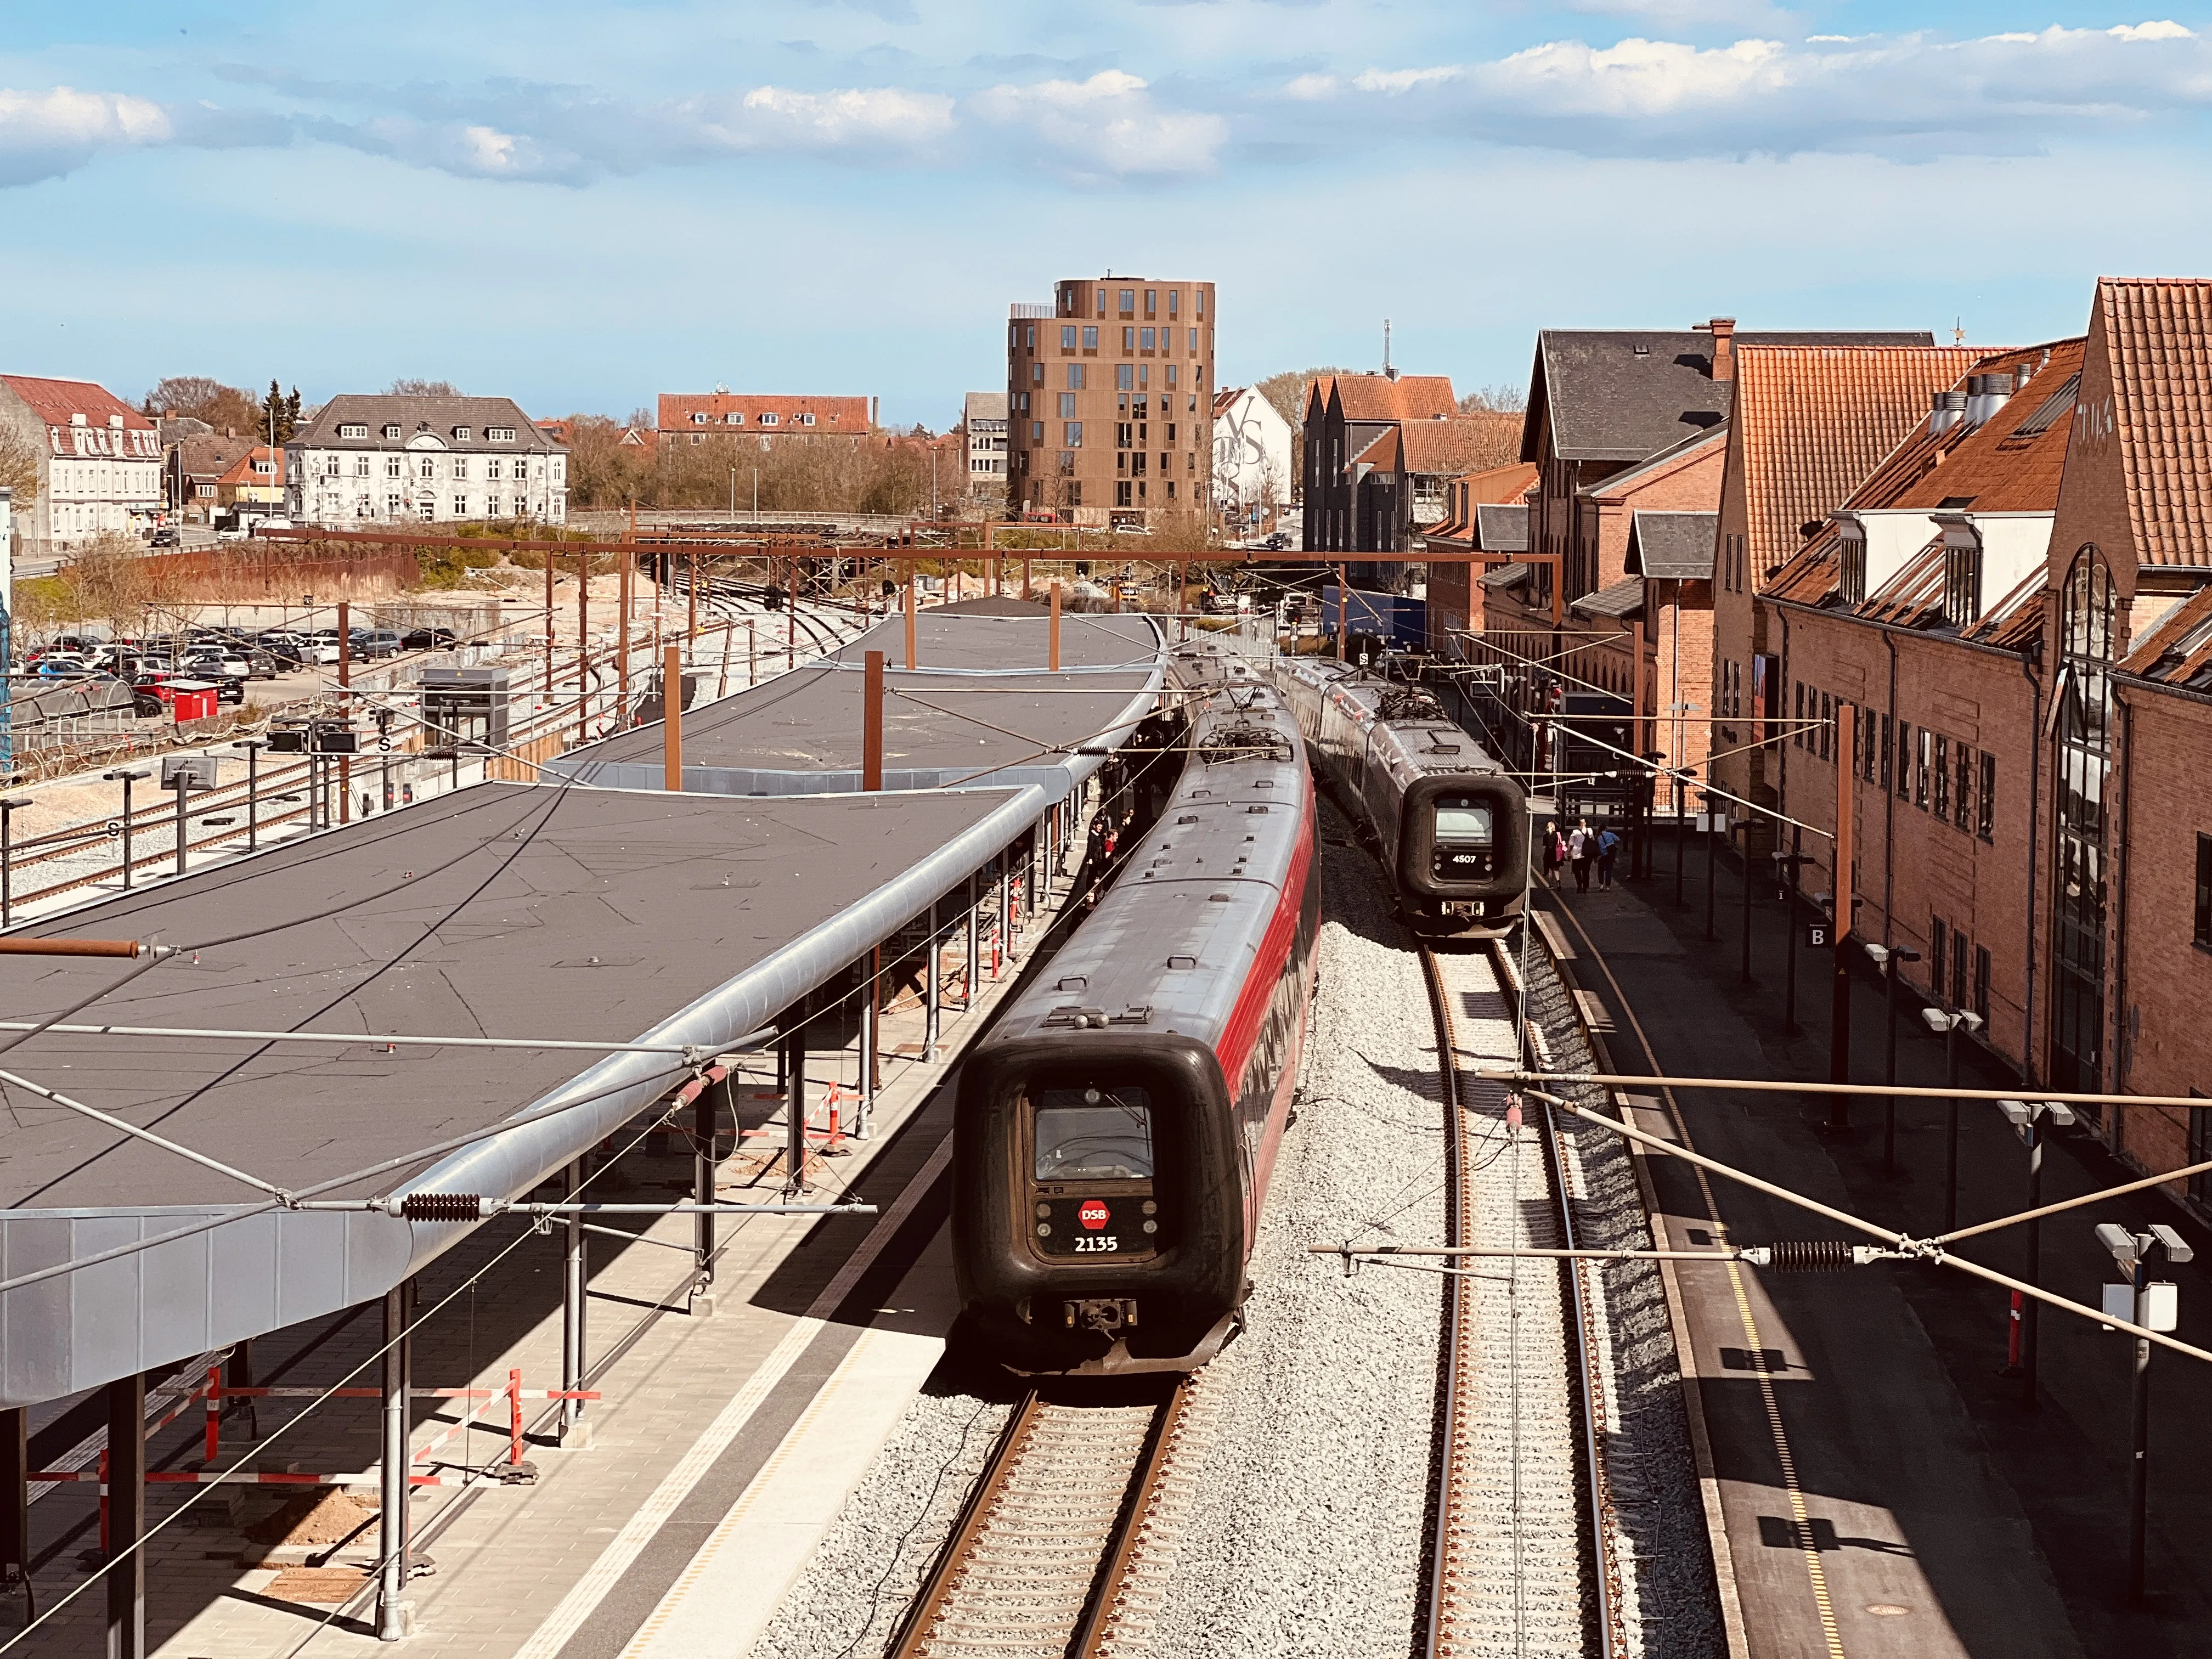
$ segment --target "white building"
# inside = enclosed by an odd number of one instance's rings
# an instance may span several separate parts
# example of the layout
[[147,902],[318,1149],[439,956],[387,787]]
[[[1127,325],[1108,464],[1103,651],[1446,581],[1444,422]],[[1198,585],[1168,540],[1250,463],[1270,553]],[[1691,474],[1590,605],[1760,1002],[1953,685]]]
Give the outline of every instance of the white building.
[[968,489],[970,496],[981,500],[1003,500],[1007,471],[1008,424],[1008,395],[1001,392],[966,393],[963,415],[968,463]]
[[1291,505],[1291,428],[1271,403],[1253,387],[1218,392],[1212,404],[1212,483],[1215,507],[1225,524],[1240,528],[1245,536],[1271,533]]
[[107,532],[147,534],[164,511],[161,447],[155,422],[93,382],[8,375],[0,377],[0,422],[30,442],[38,453],[38,497],[20,526],[31,556],[53,557]]
[[286,446],[287,504],[296,522],[331,527],[391,521],[453,522],[531,518],[552,525],[565,522],[568,492],[565,447],[534,423],[511,399],[493,398],[343,395],[334,398]]

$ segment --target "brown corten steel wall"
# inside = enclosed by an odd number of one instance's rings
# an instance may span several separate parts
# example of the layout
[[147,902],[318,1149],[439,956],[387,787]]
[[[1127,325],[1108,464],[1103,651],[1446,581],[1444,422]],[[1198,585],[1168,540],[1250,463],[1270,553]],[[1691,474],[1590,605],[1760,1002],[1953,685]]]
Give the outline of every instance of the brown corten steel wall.
[[[1154,527],[1187,514],[1208,514],[1217,301],[1212,283],[1115,276],[1055,283],[1052,306],[1015,305],[1008,325],[1008,496],[1014,511],[1051,510],[1060,522],[1097,527],[1124,521]],[[1070,419],[1081,425],[1080,444],[1068,442]],[[1069,369],[1079,370],[1084,385],[1070,387]],[[1118,383],[1125,367],[1132,385],[1126,391]],[[1085,345],[1086,330],[1097,330],[1096,345]],[[1120,485],[1127,485],[1128,502],[1119,504]],[[1144,398],[1144,420],[1136,419],[1138,397]],[[1070,396],[1073,414],[1063,414],[1063,398]],[[1142,343],[1146,330],[1153,331],[1150,350]],[[1126,293],[1134,301],[1125,312],[1120,301]]]
[[[2121,687],[2122,730],[2129,738],[2118,757],[2126,800],[2118,929],[2122,951],[2111,980],[2120,1011],[2119,1089],[2127,1093],[2175,1095],[2212,1090],[2212,1066],[2207,1063],[2206,1015],[2212,1007],[2212,951],[2193,942],[2196,836],[2212,828],[2212,705],[2136,684]],[[2132,1108],[2125,1113],[2124,1148],[2150,1170],[2175,1168],[2186,1162],[2186,1112],[2179,1109]]]
[[[1973,946],[1991,952],[1988,1043],[2014,1066],[2023,1066],[2028,1053],[2027,984],[2033,881],[2030,763],[2037,750],[2039,700],[2020,656],[1799,607],[1768,605],[1770,638],[1789,640],[1784,676],[1876,714],[1875,777],[1855,783],[1859,938],[1917,949],[1922,957],[1905,978],[1938,1004],[1951,1006],[1949,969],[1941,986],[1930,984],[1930,920],[1942,918],[1949,940],[1968,940],[1968,1004],[1972,1003]],[[1897,792],[1893,736],[1890,784],[1881,782],[1879,748],[1881,716],[1933,732],[1998,757],[1992,838],[1981,841],[1972,816],[1966,831]],[[1769,763],[1786,813],[1802,823],[1826,829],[1835,823],[1834,761],[1784,741]],[[1822,860],[1822,878],[1832,892],[1832,848],[1825,836],[1806,836],[1803,847]],[[1890,690],[1892,647],[1896,653],[1894,702]]]

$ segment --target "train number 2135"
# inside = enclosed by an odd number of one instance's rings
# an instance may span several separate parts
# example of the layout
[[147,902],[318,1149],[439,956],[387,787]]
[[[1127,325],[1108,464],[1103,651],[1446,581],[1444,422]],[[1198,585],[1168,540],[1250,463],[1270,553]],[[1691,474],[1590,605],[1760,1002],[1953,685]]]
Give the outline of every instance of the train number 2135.
[[1078,1253],[1104,1253],[1118,1251],[1119,1239],[1113,1235],[1079,1235],[1073,1242]]

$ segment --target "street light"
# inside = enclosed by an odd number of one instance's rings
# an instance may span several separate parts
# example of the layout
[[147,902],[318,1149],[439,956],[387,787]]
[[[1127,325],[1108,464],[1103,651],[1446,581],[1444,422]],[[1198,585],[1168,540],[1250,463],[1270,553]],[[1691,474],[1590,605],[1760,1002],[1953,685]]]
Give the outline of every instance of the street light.
[[[1864,948],[1869,957],[1884,971],[1887,1028],[1886,1048],[1886,1082],[1893,1090],[1896,1083],[1897,1059],[1896,991],[1900,967],[1922,959],[1919,952],[1903,946],[1869,944]],[[1893,1093],[1887,1097],[1884,1149],[1884,1174],[1893,1176],[1895,1170],[1896,1096]]]
[[121,782],[123,800],[121,826],[122,885],[125,891],[131,888],[131,794],[133,783],[149,775],[148,771],[125,769],[103,773],[103,781]]
[[[2045,1121],[2055,1127],[2070,1127],[2077,1121],[2072,1108],[2062,1102],[1999,1101],[1999,1109],[2028,1151],[2026,1237],[2023,1279],[2031,1287],[2040,1285],[2039,1218],[2035,1216],[2040,1200]],[[2008,1371],[2022,1378],[2023,1404],[2030,1410],[2037,1407],[2038,1298],[2013,1293],[2018,1313],[2016,1348]]]
[[1958,1034],[1962,1028],[1972,1033],[1984,1024],[1978,1015],[1967,1011],[1948,1012],[1932,1007],[1921,1010],[1922,1017],[1931,1032],[1944,1035],[1946,1044],[1946,1087],[1952,1091],[1948,1104],[1946,1179],[1945,1232],[1954,1231],[1957,1225],[1957,1202],[1960,1104],[1955,1091],[1959,1083]]
[[[2153,1282],[2148,1275],[2154,1265],[2189,1263],[2194,1250],[2172,1227],[2155,1223],[2143,1234],[2114,1224],[2102,1224],[2094,1228],[2097,1241],[2112,1254],[2128,1282],[2103,1286],[2104,1313],[2149,1330],[2170,1332],[2178,1327],[2178,1288],[2172,1282]],[[2148,1419],[2151,1345],[2145,1336],[2134,1337],[2130,1475],[2129,1600],[2139,1602],[2144,1595],[2148,1497]]]
[[1776,867],[1778,887],[1784,912],[1785,981],[1785,1032],[1794,1036],[1798,952],[1794,930],[1796,923],[1795,900],[1800,872],[1804,864],[1814,861],[1808,854],[1777,851],[1770,855]]

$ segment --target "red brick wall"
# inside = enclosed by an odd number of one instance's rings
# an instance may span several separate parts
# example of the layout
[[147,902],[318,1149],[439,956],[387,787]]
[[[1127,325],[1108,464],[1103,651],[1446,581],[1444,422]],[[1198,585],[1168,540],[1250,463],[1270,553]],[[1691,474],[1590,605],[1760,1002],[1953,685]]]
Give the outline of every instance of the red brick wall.
[[[2115,788],[2121,793],[2118,865],[2113,872],[2118,945],[2111,976],[2118,1016],[2118,1086],[2123,1092],[2183,1096],[2197,1087],[2212,1094],[2212,1049],[2208,1049],[2204,1022],[2212,1004],[2212,952],[2193,943],[2197,836],[2212,830],[2212,707],[2180,696],[2127,686],[2118,728],[2126,742],[2116,757]],[[2151,1108],[2125,1108],[2115,1139],[2151,1170],[2175,1168],[2185,1163],[2186,1110]]]

